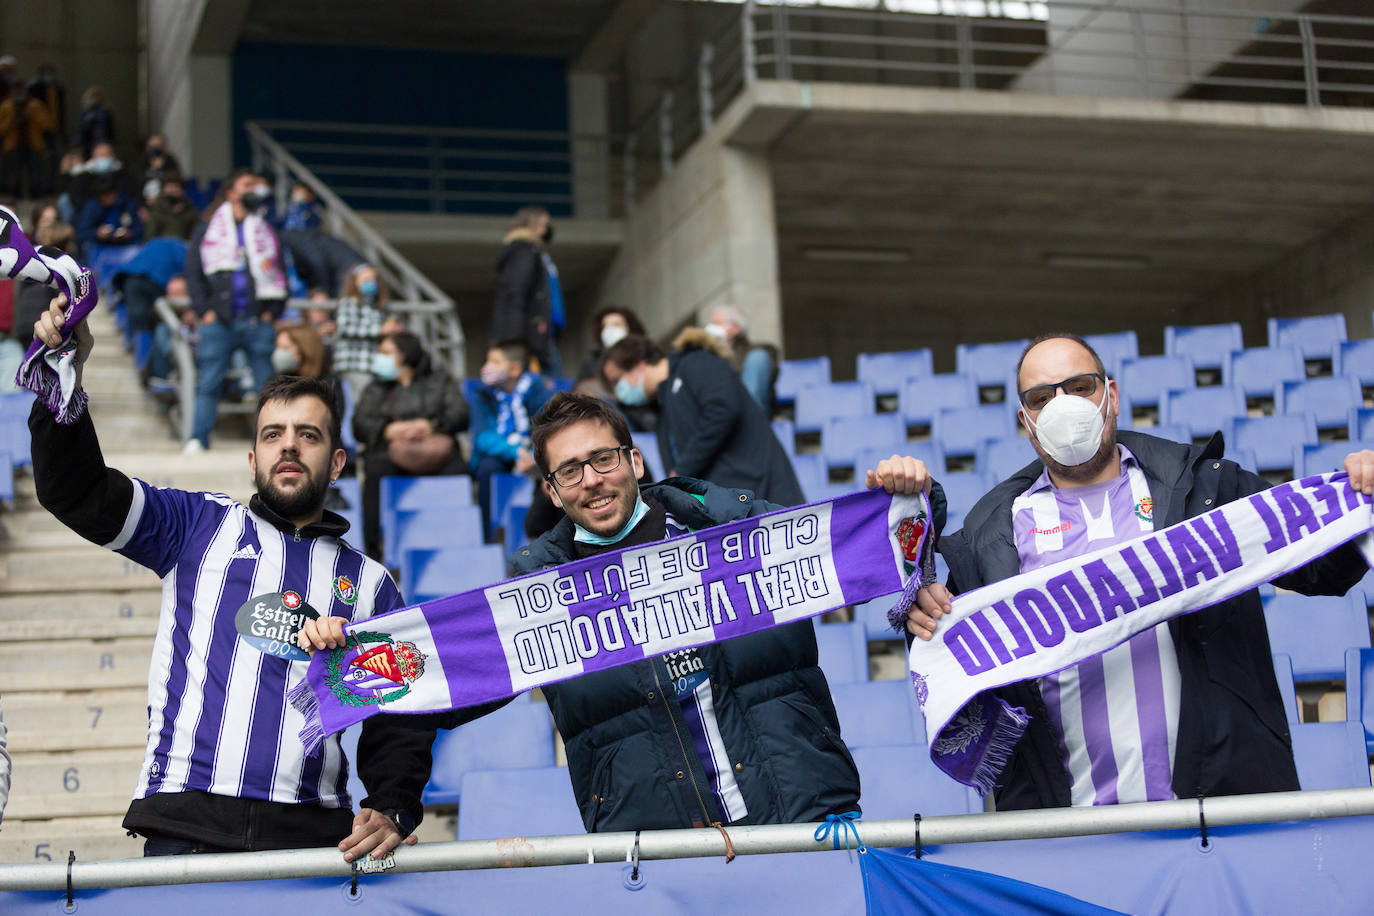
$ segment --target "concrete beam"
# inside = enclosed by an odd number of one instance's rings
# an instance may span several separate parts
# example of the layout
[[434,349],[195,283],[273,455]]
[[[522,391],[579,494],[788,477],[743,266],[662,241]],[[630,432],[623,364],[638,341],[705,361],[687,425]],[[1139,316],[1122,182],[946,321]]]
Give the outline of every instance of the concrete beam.
[[622,54],[626,46],[646,20],[663,5],[663,0],[622,0],[619,4],[588,39],[568,69],[573,72],[603,73],[611,69]]
[[219,55],[230,55],[238,41],[248,14],[251,0],[216,0],[203,4],[191,49],[194,54]]

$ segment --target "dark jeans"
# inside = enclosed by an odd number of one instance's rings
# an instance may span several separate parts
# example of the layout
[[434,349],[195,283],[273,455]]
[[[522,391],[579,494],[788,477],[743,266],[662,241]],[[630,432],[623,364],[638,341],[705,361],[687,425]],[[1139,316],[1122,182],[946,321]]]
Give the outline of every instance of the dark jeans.
[[151,331],[154,323],[154,303],[166,291],[155,280],[143,275],[125,275],[121,287],[126,307],[126,312],[131,334],[144,331]]
[[[365,550],[369,556],[380,561],[382,557],[382,539],[380,525],[380,479],[385,476],[417,476],[399,468],[390,459],[384,442],[369,448],[363,459],[364,480],[363,485],[363,521]],[[460,450],[456,448],[449,462],[432,476],[453,475],[463,474],[465,464]]]
[[202,842],[167,836],[150,836],[145,840],[144,857],[214,853],[222,853],[239,851]]
[[228,323],[220,320],[201,325],[198,336],[196,359],[198,375],[193,430],[192,435],[208,448],[210,433],[215,423],[223,385],[234,351],[240,349],[246,352],[252,371],[255,388],[259,390],[274,374],[271,363],[276,334],[272,322],[253,317],[239,317]]

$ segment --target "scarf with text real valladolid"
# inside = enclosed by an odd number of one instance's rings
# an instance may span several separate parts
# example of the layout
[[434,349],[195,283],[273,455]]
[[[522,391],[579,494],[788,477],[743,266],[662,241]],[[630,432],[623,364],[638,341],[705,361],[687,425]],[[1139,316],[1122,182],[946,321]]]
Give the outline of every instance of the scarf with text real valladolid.
[[923,495],[892,495],[872,489],[828,501],[735,521],[659,542],[610,551],[478,589],[408,607],[345,626],[346,647],[314,653],[302,683],[293,689],[289,699],[307,720],[300,737],[308,748],[377,712],[422,713],[476,705],[588,673],[760,631],[900,591],[908,604],[919,587],[935,580],[929,500]]
[[1123,643],[1132,636],[1185,613],[1218,604],[1309,563],[1354,539],[1369,564],[1374,565],[1371,501],[1350,486],[1346,473],[1305,477],[1238,500],[1154,533],[1010,578],[958,596],[930,642],[914,640],[909,653],[910,674],[926,720],[932,761],[951,777],[984,793],[990,792],[1030,719],[1028,715],[987,691],[1060,671]]
[[17,373],[16,385],[35,393],[45,402],[59,423],[70,425],[83,414],[87,402],[86,391],[77,389],[75,365],[76,338],[71,330],[89,315],[98,302],[98,290],[90,271],[77,263],[70,255],[51,247],[34,248],[24,234],[18,217],[8,208],[0,207],[0,277],[38,282],[67,295],[66,321],[63,341],[57,348],[50,348],[37,340],[32,341]]

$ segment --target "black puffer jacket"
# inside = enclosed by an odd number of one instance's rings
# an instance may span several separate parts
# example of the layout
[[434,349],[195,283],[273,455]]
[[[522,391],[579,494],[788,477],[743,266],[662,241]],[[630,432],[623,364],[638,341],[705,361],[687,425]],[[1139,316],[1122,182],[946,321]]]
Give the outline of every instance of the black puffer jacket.
[[375,380],[364,389],[356,407],[353,419],[353,428],[356,441],[368,448],[385,448],[385,427],[396,420],[429,419],[436,432],[454,435],[468,428],[469,407],[463,396],[460,384],[440,368],[417,375],[408,387],[399,382]]
[[[1179,798],[1294,790],[1299,788],[1288,726],[1273,670],[1270,646],[1258,591],[1253,590],[1228,601],[1175,619],[1168,624],[1176,647],[1181,678],[1181,699],[1172,786]],[[1266,481],[1223,458],[1223,442],[1219,432],[1204,446],[1187,446],[1143,434],[1121,431],[1118,440],[1134,454],[1149,481],[1156,531],[1267,488]],[[1021,571],[1012,526],[1011,505],[1040,475],[1044,467],[1036,460],[986,494],[965,517],[963,529],[941,540],[939,549],[949,563],[949,589],[956,594],[1015,576]],[[1069,806],[1070,783],[1037,681],[1023,681],[996,691],[1004,700],[1029,712],[1032,721],[1000,777],[996,799],[998,810]],[[1344,594],[1368,569],[1355,547],[1347,545],[1275,581],[1278,586],[1308,594]]]
[[[836,712],[818,661],[813,624],[808,619],[698,649],[712,678],[713,698],[722,738],[749,813],[741,823],[784,823],[812,821],[858,808],[859,776],[841,736]],[[575,797],[589,832],[676,828],[715,823],[722,819],[672,688],[672,680],[661,657],[590,674],[543,688],[556,724],[564,740]],[[696,530],[779,509],[747,493],[681,478],[643,488],[646,500],[663,506],[680,522]],[[573,524],[566,518],[549,533],[514,556],[516,573],[530,572],[574,560]]]

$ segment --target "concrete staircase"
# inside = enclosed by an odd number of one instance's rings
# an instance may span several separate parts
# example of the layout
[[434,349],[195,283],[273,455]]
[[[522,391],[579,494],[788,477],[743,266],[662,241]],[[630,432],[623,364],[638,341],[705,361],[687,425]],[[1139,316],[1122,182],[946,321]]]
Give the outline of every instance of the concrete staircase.
[[[0,835],[0,861],[62,860],[71,849],[83,860],[140,856],[141,841],[127,837],[119,824],[134,789],[145,744],[148,665],[162,596],[156,575],[71,533],[37,504],[30,475],[19,476],[13,508],[0,516],[0,701],[9,730],[8,746],[14,762],[11,791]],[[218,430],[213,451],[185,457],[159,407],[144,394],[109,313],[101,308],[89,319],[97,342],[84,376],[106,463],[155,485],[222,492],[244,500],[252,493],[246,455],[252,443],[232,436],[241,428],[231,421]]]

